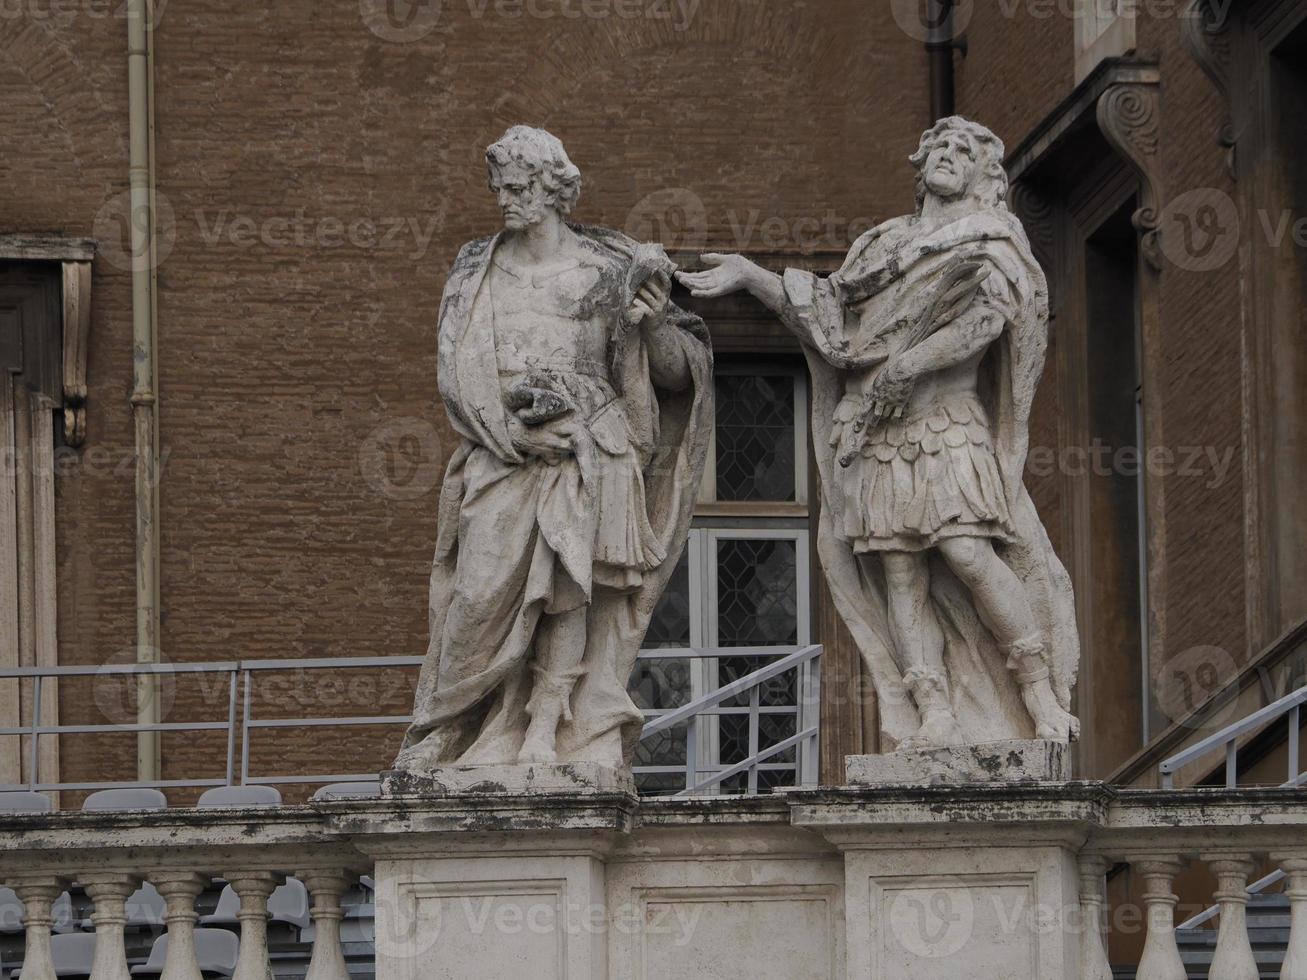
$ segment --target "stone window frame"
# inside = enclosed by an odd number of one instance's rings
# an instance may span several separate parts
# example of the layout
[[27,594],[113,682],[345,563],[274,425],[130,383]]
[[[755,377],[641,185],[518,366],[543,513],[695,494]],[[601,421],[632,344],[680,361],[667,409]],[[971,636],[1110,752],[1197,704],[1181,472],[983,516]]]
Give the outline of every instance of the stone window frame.
[[[1115,58],[1102,61],[1087,79],[1012,152],[1005,163],[1012,186],[1010,204],[1027,229],[1035,255],[1048,274],[1054,331],[1048,380],[1057,385],[1061,405],[1058,444],[1065,446],[1089,446],[1088,307],[1085,295],[1084,256],[1089,238],[1123,207],[1132,205],[1131,223],[1138,238],[1137,311],[1140,345],[1138,369],[1146,404],[1142,428],[1142,445],[1164,445],[1160,339],[1160,275],[1163,268],[1159,224],[1166,193],[1158,161],[1161,74],[1155,62]],[[1108,572],[1096,567],[1090,474],[1065,467],[1060,476],[1062,556],[1075,583],[1078,624],[1086,651],[1076,695],[1087,737],[1078,745],[1080,771],[1101,779],[1130,759],[1099,760],[1089,754],[1096,745],[1091,709],[1102,700],[1096,692],[1100,680],[1115,675],[1094,642],[1111,616],[1095,598],[1092,585]],[[1143,476],[1140,524],[1142,573],[1139,609],[1141,637],[1140,703],[1141,751],[1159,734],[1149,725],[1152,661],[1160,646],[1161,626],[1152,597],[1166,596],[1165,482]]]
[[1137,45],[1136,2],[1132,0],[1078,0],[1074,20],[1075,66],[1075,82],[1080,85],[1106,59],[1126,56],[1134,51]]
[[[4,369],[0,384],[0,450],[5,457],[0,484],[0,667],[56,667],[58,663],[58,614],[54,458],[57,443],[80,448],[86,437],[87,355],[90,336],[92,265],[97,246],[92,239],[13,234],[0,236],[0,265],[47,269],[56,284],[57,328],[39,342],[59,346],[48,354],[56,376],[36,387],[20,382],[21,374]],[[35,786],[41,773],[58,778],[58,738],[8,738],[0,746],[0,782],[15,786]],[[30,723],[34,707],[34,685],[29,681],[0,681],[0,725],[9,726]],[[58,724],[59,711],[57,683],[42,684],[39,714],[43,724]]]

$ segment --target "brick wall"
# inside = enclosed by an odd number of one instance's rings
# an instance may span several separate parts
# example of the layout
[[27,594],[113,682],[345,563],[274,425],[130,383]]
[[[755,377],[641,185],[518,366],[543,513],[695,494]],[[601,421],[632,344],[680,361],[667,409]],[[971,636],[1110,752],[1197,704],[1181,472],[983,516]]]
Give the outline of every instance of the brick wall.
[[[483,148],[515,122],[547,126],[563,139],[586,178],[577,219],[660,236],[681,247],[776,249],[843,246],[862,226],[912,208],[912,178],[906,159],[925,123],[925,53],[883,7],[854,0],[706,0],[700,6],[572,4],[608,18],[512,17],[513,5],[446,0],[437,20],[423,7],[408,28],[367,20],[374,3],[260,5],[181,0],[164,5],[156,37],[157,192],[168,213],[159,281],[159,391],[161,396],[163,656],[174,661],[419,654],[425,650],[427,576],[436,528],[436,487],[453,440],[437,396],[434,369],[436,315],[446,270],[462,242],[497,229],[499,216],[485,185]],[[15,110],[0,139],[13,193],[0,202],[0,227],[91,234],[104,201],[126,189],[126,23],[81,12],[56,21],[5,20],[0,95]],[[134,637],[134,513],[131,469],[78,465],[59,478],[61,657],[66,664],[130,658]],[[129,275],[103,258],[96,262],[89,449],[131,461]],[[255,744],[255,772],[373,769],[392,753],[398,730],[265,734]],[[272,677],[256,715],[407,711],[412,687],[394,679],[346,677],[338,690]],[[65,778],[109,778],[133,771],[134,736],[65,739]],[[165,777],[221,771],[221,736],[166,735]],[[63,689],[66,720],[130,714],[121,689],[87,683]],[[168,687],[169,718],[223,717],[226,689],[187,681]],[[558,3],[542,0],[528,9],[558,13]]]

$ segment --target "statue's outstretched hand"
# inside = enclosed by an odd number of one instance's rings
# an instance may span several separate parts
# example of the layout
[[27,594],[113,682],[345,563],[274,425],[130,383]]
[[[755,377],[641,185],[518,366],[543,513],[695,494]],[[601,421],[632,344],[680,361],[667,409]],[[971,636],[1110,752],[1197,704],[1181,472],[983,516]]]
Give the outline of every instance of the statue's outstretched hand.
[[707,298],[723,296],[748,288],[755,266],[746,258],[737,254],[726,255],[714,253],[701,255],[702,262],[710,268],[700,272],[677,272],[677,279],[690,290],[693,296]]

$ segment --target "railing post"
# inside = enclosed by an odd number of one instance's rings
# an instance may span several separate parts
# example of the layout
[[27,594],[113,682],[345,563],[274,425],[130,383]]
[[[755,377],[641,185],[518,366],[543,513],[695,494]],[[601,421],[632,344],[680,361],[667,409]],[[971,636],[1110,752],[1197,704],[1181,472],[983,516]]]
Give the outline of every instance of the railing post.
[[79,880],[88,896],[93,900],[95,909],[91,917],[95,927],[96,941],[90,980],[131,980],[126,957],[124,930],[128,917],[125,906],[126,901],[141,884],[138,876],[126,873],[105,872],[80,875]]
[[180,871],[166,871],[150,875],[150,881],[165,901],[168,942],[164,967],[159,980],[202,980],[202,975],[196,956],[194,945],[194,930],[198,917],[195,911],[195,901],[207,883],[207,878],[197,873]]
[[349,980],[349,975],[340,940],[340,923],[344,915],[340,901],[351,880],[343,870],[298,872],[298,876],[312,897],[313,903],[310,913],[315,929],[315,938],[305,980]]
[[240,943],[236,967],[231,980],[271,980],[272,976],[267,943],[268,898],[284,880],[284,875],[266,871],[243,871],[223,874],[241,901],[237,917],[240,923]]
[[686,735],[686,788],[688,794],[693,794],[698,778],[697,754],[698,746],[698,715],[687,718]]
[[1103,911],[1105,904],[1105,879],[1108,863],[1105,858],[1095,855],[1081,857],[1079,864],[1079,889],[1081,924],[1080,963],[1080,980],[1114,980],[1105,945],[1105,937],[1103,929]]
[[27,932],[22,970],[23,980],[56,980],[50,945],[53,922],[52,905],[67,887],[67,881],[53,874],[31,873],[9,877],[6,883],[23,903],[24,911],[22,922]]
[[1179,899],[1172,891],[1173,880],[1184,865],[1177,858],[1157,858],[1133,862],[1132,867],[1144,880],[1143,900],[1145,904],[1148,927],[1144,951],[1135,980],[1188,980],[1186,970],[1178,950],[1174,927],[1174,911]]
[[1253,952],[1247,928],[1248,880],[1253,868],[1253,861],[1248,857],[1221,855],[1210,855],[1203,858],[1218,879],[1218,889],[1215,895],[1220,907],[1220,922],[1216,950],[1209,974],[1210,980],[1259,980],[1260,974]]
[[1275,859],[1288,876],[1285,892],[1291,904],[1291,928],[1286,956],[1280,975],[1280,980],[1307,980],[1307,852],[1300,851],[1289,855],[1277,855]]

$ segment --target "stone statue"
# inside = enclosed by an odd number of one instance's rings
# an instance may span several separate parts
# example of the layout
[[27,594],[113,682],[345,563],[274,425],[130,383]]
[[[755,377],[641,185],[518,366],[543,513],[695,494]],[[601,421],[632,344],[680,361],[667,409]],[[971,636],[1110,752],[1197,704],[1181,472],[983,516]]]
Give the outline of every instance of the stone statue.
[[450,460],[440,498],[438,537],[430,590],[430,646],[418,685],[413,723],[394,768],[421,772],[444,766],[585,762],[625,770],[644,719],[626,690],[651,613],[683,550],[706,455],[712,412],[712,356],[703,322],[668,303],[675,267],[660,246],[638,244],[617,232],[579,226],[565,220],[579,198],[581,176],[558,139],[541,130],[515,126],[487,151],[490,186],[504,215],[504,231],[463,247],[449,276],[440,313],[438,362],[440,391],[461,444]]
[[777,276],[736,255],[705,255],[707,271],[677,275],[699,297],[749,290],[802,340],[813,378],[813,431],[823,488],[818,546],[835,603],[856,640],[877,691],[883,748],[909,750],[1027,738],[1065,742],[1079,734],[1069,706],[1079,658],[1071,586],[1023,484],[1031,403],[1044,364],[1048,323],[1047,285],[1017,218],[1007,209],[1002,143],[990,130],[959,117],[949,117],[925,133],[911,161],[918,171],[918,212],[883,223],[857,240],[840,270],[827,279],[794,269]]

